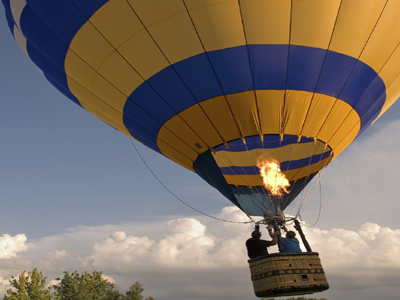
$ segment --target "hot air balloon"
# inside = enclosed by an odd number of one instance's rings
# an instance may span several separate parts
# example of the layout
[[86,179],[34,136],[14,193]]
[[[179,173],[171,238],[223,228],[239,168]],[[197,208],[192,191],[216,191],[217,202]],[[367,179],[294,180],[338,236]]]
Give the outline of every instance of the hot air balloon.
[[[121,132],[197,174],[248,215],[264,217],[267,212],[279,213],[292,203],[313,178],[389,108],[399,98],[400,76],[400,1],[390,0],[108,0],[87,1],[71,0],[3,0],[9,26],[17,42],[52,85],[75,103]],[[266,190],[260,171],[266,163],[272,162],[288,183],[279,196]]]

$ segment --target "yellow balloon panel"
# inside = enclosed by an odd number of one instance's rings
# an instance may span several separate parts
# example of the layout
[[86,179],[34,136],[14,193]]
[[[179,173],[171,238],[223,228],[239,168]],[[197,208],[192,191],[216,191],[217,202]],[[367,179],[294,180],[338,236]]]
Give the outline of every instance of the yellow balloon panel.
[[309,92],[287,90],[286,92],[284,108],[283,120],[282,124],[283,130],[283,134],[296,135],[300,135],[301,130],[310,106],[311,99],[313,94]]
[[383,12],[375,26],[367,43],[364,48],[360,57],[360,60],[366,63],[377,72],[380,72],[394,51],[398,47],[400,40],[400,24],[398,21],[400,18],[400,1],[392,1],[387,3]]
[[257,90],[256,92],[261,124],[262,134],[281,134],[282,119],[282,115],[284,103],[285,91],[283,90]]
[[[346,103],[342,101],[336,101],[334,105],[328,115],[325,121],[316,137],[322,141],[327,143],[346,119],[351,120],[353,125],[358,122],[359,122],[359,118],[357,113]],[[334,152],[335,154],[335,148],[330,145]],[[349,130],[353,127],[351,126],[348,130]],[[343,129],[346,130],[346,128]]]
[[90,21],[93,25],[110,44],[115,48],[117,48],[137,33],[145,28],[129,4],[126,0],[111,0],[104,4],[103,8],[93,15]]
[[198,33],[201,41],[206,51],[210,51],[223,49],[238,46],[245,44],[245,40],[242,21],[239,6],[237,1],[207,1],[197,0],[195,1],[186,1],[191,18]]
[[[97,70],[108,56],[115,50],[107,40],[98,31],[90,22],[86,22],[75,36],[70,45],[70,51],[66,54],[68,56],[71,51],[77,55],[90,66],[95,70]],[[68,73],[67,67],[70,67],[66,64],[66,70]],[[65,58],[67,62],[68,57]]]
[[[203,148],[201,152],[208,149],[211,145],[218,145],[224,142],[221,138],[219,134],[214,126],[208,117],[202,109],[200,105],[197,104],[186,110],[181,113],[180,116],[184,121],[200,138],[205,144],[205,149]],[[185,140],[189,140],[185,135],[177,134]],[[169,123],[172,119],[166,123],[165,126],[169,127]],[[178,127],[177,130],[181,131],[182,128]]]
[[[295,181],[300,179],[313,173],[317,172],[323,168],[328,165],[331,159],[329,156],[328,158],[322,160],[318,163],[312,164],[307,166],[300,169],[291,170],[287,171],[283,171],[286,177],[290,181]],[[258,186],[263,186],[262,177],[259,175],[223,175],[228,184],[238,186],[247,186],[251,187]]]
[[340,101],[333,97],[315,93],[312,98],[310,107],[309,108],[306,119],[303,126],[301,136],[316,137],[318,133],[321,129],[332,108],[336,101]]
[[187,58],[198,54],[204,52],[204,50],[194,27],[188,14],[185,10],[184,12],[162,20],[148,27],[149,32],[152,37],[171,64],[175,63]]
[[265,160],[276,160],[281,163],[282,162],[305,159],[314,155],[319,155],[327,151],[324,143],[319,141],[315,142],[308,143],[292,144],[277,148],[265,149],[255,149],[244,152],[239,152],[219,151],[213,155],[219,167],[242,166],[240,167],[253,166],[258,159]]
[[[69,87],[72,93],[79,99],[81,98],[80,93],[81,95],[81,88],[76,85],[82,86],[85,89],[91,93],[93,93],[92,88],[93,80],[96,75],[96,71],[77,55],[74,52],[70,51],[67,54],[65,61],[65,66],[67,77]],[[90,97],[83,98],[84,102],[91,102]]]
[[344,54],[353,57],[358,58],[367,42],[375,26],[378,21],[387,0],[352,0],[350,1],[342,1],[338,17],[336,23],[329,50]]
[[172,147],[171,147],[169,143],[166,143],[159,139],[158,138],[157,144],[159,147],[163,149],[163,154],[170,159],[180,165],[194,172],[193,167],[193,159],[189,157],[188,157],[181,152]]
[[169,63],[165,56],[160,49],[153,39],[145,29],[133,36],[121,46],[118,50],[130,66],[136,70],[141,77],[146,80],[161,70],[169,66]]
[[120,53],[113,51],[104,61],[97,71],[98,73],[93,79],[93,90],[95,94],[101,95],[97,91],[102,89],[102,85],[105,84],[111,85],[121,93],[125,95],[125,99],[123,103],[115,103],[114,105],[115,100],[111,97],[107,97],[109,100],[111,106],[117,107],[121,112],[125,102],[128,97],[133,91],[137,87],[144,82],[143,78],[133,69],[121,55]]
[[126,0],[132,8],[139,17],[141,22],[147,27],[151,26],[161,21],[182,13],[186,11],[186,9],[183,0],[167,0],[169,1],[161,0]]
[[318,0],[310,0],[306,1],[298,0],[294,0],[292,8],[291,31],[290,44],[295,45],[302,45],[306,46],[326,49],[329,45],[341,1],[339,0],[326,0],[322,1]]
[[236,94],[226,95],[227,100],[230,108],[236,121],[238,127],[243,135],[243,136],[247,136],[258,135],[259,131],[256,125],[258,118],[258,110],[256,105],[255,94],[253,90],[248,92],[238,93]]
[[243,25],[245,29],[246,40],[248,44],[289,44],[290,22],[291,0],[273,0],[269,1],[261,0],[247,0],[245,1],[240,1],[240,5],[243,21]]
[[[165,126],[160,129],[159,137],[157,139],[157,146],[162,150],[164,155],[168,152],[172,152],[171,149],[174,149],[177,154],[174,154],[175,159],[179,159],[180,156],[183,160],[185,156],[193,162],[197,159],[198,153],[200,153],[199,149],[194,145],[197,143],[202,143],[202,149],[207,149],[206,146],[198,137],[192,136],[192,140],[188,142],[184,141],[174,133],[170,130],[176,129],[175,126],[179,126],[179,119],[173,123],[170,124],[170,128],[165,127]],[[163,138],[161,140],[160,136]],[[163,149],[167,149],[166,151]]]
[[201,102],[201,106],[212,123],[213,124],[224,141],[229,141],[234,140],[240,138],[240,134],[239,130],[229,106],[225,96],[221,96],[214,98]]
[[343,138],[337,145],[336,147],[335,156],[339,155],[350,143],[354,140],[358,133],[360,128],[360,123],[356,123],[347,133]]

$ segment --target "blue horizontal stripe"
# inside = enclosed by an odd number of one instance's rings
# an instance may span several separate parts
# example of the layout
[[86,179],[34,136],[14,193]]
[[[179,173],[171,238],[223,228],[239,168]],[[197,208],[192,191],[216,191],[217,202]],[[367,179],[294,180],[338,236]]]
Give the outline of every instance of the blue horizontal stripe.
[[289,47],[284,45],[277,46],[277,45],[265,47],[260,45],[258,46],[253,45],[248,47],[250,58],[251,66],[255,83],[255,89],[265,89],[267,90],[272,89],[281,90],[285,89],[286,83],[287,61]]
[[[67,53],[70,41],[62,41],[62,37],[55,34],[52,27],[50,27],[40,19],[37,16],[28,6],[23,11],[21,18],[21,29],[24,35],[29,42],[29,43],[33,45],[37,52],[40,52],[43,57],[50,61],[65,73],[64,64],[65,57]],[[31,54],[28,49],[29,57]],[[41,69],[45,72],[46,72],[46,69]]]
[[284,195],[283,197],[274,196],[270,196],[263,188],[259,188],[244,186],[238,186],[230,185],[231,190],[239,203],[241,208],[250,215],[259,216],[263,216],[265,211],[274,211],[284,210],[296,197],[303,189],[313,178],[317,173],[313,173],[294,182],[290,182],[289,193]]
[[[374,94],[381,95],[385,90],[385,86],[382,80],[373,69],[368,66],[359,60],[355,65],[342,90],[338,97],[346,102],[355,109],[362,119],[363,114],[361,108],[369,105],[370,102],[365,103],[361,101],[359,101],[367,89],[370,87],[370,91]],[[376,84],[371,87],[370,84],[375,80],[373,79],[377,78]]]
[[287,136],[289,135],[283,136],[282,142],[279,135],[264,135],[264,140],[260,142],[260,136],[255,136],[245,137],[246,144],[243,144],[242,140],[240,139],[228,142],[229,149],[228,150],[224,144],[214,148],[214,152],[223,151],[236,152],[240,152],[257,149],[270,149],[277,148],[285,146],[292,144],[299,144],[313,142],[314,140],[306,137],[302,137],[300,143],[297,136]]
[[[75,103],[79,105],[79,102],[69,89],[65,73],[64,62],[70,43],[77,32],[87,21],[107,0],[89,0],[81,1],[59,0],[29,0],[21,15],[20,22],[21,30],[27,40],[27,52],[32,61],[42,70],[49,82]],[[9,0],[2,0],[7,12],[7,20],[12,31],[14,22],[12,18],[9,4]]]
[[[289,62],[288,69],[287,81],[287,85],[286,89],[308,91],[312,92],[315,91],[322,67],[327,50],[317,48],[313,48],[296,46],[290,46]],[[341,57],[336,61],[339,64],[343,64]]]
[[[385,100],[385,84],[372,68],[354,58],[323,49],[292,45],[248,45],[202,53],[177,63],[164,69],[147,80],[145,89],[141,86],[132,93],[124,108],[124,122],[130,122],[131,134],[136,131],[135,126],[146,129],[149,134],[146,138],[152,145],[156,145],[156,137],[161,126],[169,119],[196,103],[225,94],[231,94],[253,90],[281,90],[285,89],[315,92],[339,98],[348,103],[357,111],[362,122],[361,131],[372,122],[370,118],[379,113]],[[59,74],[54,67],[58,68],[61,73],[65,73],[64,66],[65,56],[71,41],[77,32],[97,10],[105,4],[108,0],[88,0],[84,1],[72,0],[29,0],[21,16],[21,29],[29,42],[41,56],[28,50],[29,54],[56,87],[66,89],[64,93],[68,95],[66,77]],[[2,0],[7,12],[10,11],[9,0]],[[140,119],[139,113],[144,113],[153,117]],[[7,20],[11,29],[12,19],[8,15]]]
[[[179,76],[197,101],[201,101],[218,96],[223,95],[223,92],[220,85],[216,79],[216,75],[212,68],[206,55],[197,55],[189,60],[184,60],[173,65],[173,67]],[[203,84],[199,84],[200,81]]]
[[[68,0],[70,1],[79,9],[84,16],[88,19],[101,7],[108,2],[110,1],[108,0],[84,0],[86,1],[78,0]],[[35,0],[39,2],[42,0]]]
[[[285,171],[299,169],[306,166],[317,163],[326,158],[330,156],[331,150],[324,153],[312,156],[308,158],[301,159],[299,160],[287,161],[280,163],[280,167],[282,171]],[[255,166],[248,166],[244,167],[236,166],[229,167],[220,167],[221,172],[225,175],[260,175],[259,168]]]
[[11,13],[10,2],[10,0],[2,0],[3,6],[4,4],[6,18],[9,29],[10,29],[12,33],[13,31],[15,21]]
[[[243,46],[204,53],[187,59],[166,68],[153,76],[146,82],[152,89],[147,96],[140,87],[129,96],[132,101],[127,102],[124,111],[125,117],[133,120],[137,117],[129,113],[133,111],[129,106],[136,104],[141,107],[150,115],[154,115],[161,125],[167,120],[196,103],[221,95],[249,91],[255,88],[261,90],[281,90],[285,88],[293,90],[313,91],[335,97],[339,96],[344,101],[348,103],[357,111],[362,121],[362,127],[370,123],[363,116],[368,110],[368,116],[375,115],[381,109],[385,99],[381,100],[380,96],[385,93],[385,86],[382,80],[373,69],[352,57],[322,49],[299,46],[277,45],[248,45],[248,50]],[[143,101],[154,98],[154,93],[158,96],[153,105],[142,106]],[[166,104],[172,108],[161,111],[157,108]],[[162,125],[158,128],[152,128],[151,133],[156,134]],[[139,126],[146,128],[149,125],[138,122]],[[374,112],[369,111],[370,106],[374,106]],[[379,105],[372,105],[379,100]]]
[[[328,51],[325,60],[324,64],[316,90],[317,93],[325,94],[334,97],[338,97],[350,74],[355,65],[356,61],[353,57],[347,56],[336,52]],[[341,61],[343,63],[338,64],[337,61]]]

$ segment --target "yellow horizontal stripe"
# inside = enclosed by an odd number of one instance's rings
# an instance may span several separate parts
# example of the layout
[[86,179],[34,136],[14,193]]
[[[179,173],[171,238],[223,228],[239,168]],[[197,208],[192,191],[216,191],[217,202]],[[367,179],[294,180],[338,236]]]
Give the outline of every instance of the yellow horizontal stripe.
[[281,90],[257,90],[256,93],[257,97],[257,101],[259,109],[261,128],[263,134],[277,134],[281,133],[282,113],[283,108],[284,104],[285,91]]
[[342,1],[330,46],[330,50],[354,57],[358,58],[368,39],[379,17],[386,2],[386,0],[353,0],[349,1]]
[[239,6],[237,0],[217,0],[213,1],[205,0],[186,0],[185,2],[188,8],[196,29],[200,37],[202,43],[207,51],[217,50],[244,45],[245,41],[241,16]]
[[341,153],[357,136],[360,128],[360,123],[358,122],[354,127],[350,129],[346,136],[339,142],[335,149],[334,156],[335,157]]
[[306,120],[305,120],[301,134],[303,136],[313,137],[317,136],[317,135],[329,114],[332,108],[336,101],[343,101],[339,100],[336,100],[336,98],[320,94],[314,94],[311,103]]
[[350,139],[351,141],[355,139],[360,129],[360,121],[350,115],[344,121],[342,124],[328,142],[328,143],[334,150],[334,155],[337,156],[336,150],[339,144],[341,144],[344,139]]
[[375,121],[393,105],[400,97],[400,76],[398,76],[392,83],[388,88],[386,91],[386,100],[381,112],[375,120]]
[[[163,141],[170,144],[170,145],[179,150],[188,149],[191,151],[181,151],[189,157],[191,157],[189,153],[193,151],[200,153],[204,152],[208,149],[208,145],[204,143],[196,132],[186,124],[182,118],[178,117],[169,120],[160,130],[159,137],[163,137]],[[161,131],[165,128],[166,129],[162,134]],[[181,149],[179,145],[184,147]],[[195,145],[200,145],[199,147]]]
[[204,51],[192,22],[187,12],[185,11],[181,13],[170,17],[148,27],[149,32],[166,57],[167,57],[171,64],[178,62],[187,58],[198,54],[204,52]]
[[258,115],[254,91],[249,92],[237,93],[236,94],[226,95],[227,100],[231,110],[236,120],[237,125],[244,136],[258,135],[259,133],[257,126]]
[[290,21],[291,1],[289,0],[272,0],[268,1],[262,0],[250,0],[246,1],[240,1],[242,16],[248,45],[249,44],[289,44]]
[[176,163],[192,171],[194,171],[193,166],[193,162],[195,159],[196,154],[194,154],[194,157],[190,158],[187,157],[180,152],[178,151],[174,148],[160,140],[158,140],[157,143],[158,147],[163,148],[164,150],[164,155]]
[[161,0],[142,1],[132,0],[127,0],[135,12],[140,18],[141,22],[147,27],[151,26],[163,20],[186,11],[185,7],[182,0],[167,0],[169,1]]
[[[123,124],[123,117],[122,115],[123,107],[127,97],[110,84],[110,83],[100,76],[82,60],[71,52],[68,57],[69,61],[70,71],[67,80],[71,91],[79,101],[83,108],[122,132],[131,137],[131,136]],[[104,99],[112,99],[113,101],[107,104]]]
[[100,99],[84,88],[73,80],[69,78],[69,82],[70,88],[74,89],[74,94],[78,99],[83,107],[89,112],[108,124],[112,126],[117,129],[124,134],[132,138],[133,138],[123,124],[123,118],[121,112],[115,110],[108,107],[104,110],[105,103]]
[[386,6],[368,41],[361,55],[360,60],[367,64],[377,72],[379,72],[392,53],[396,48],[400,41],[400,25],[398,21],[400,17],[400,1],[388,1]]
[[130,65],[146,80],[161,70],[165,68],[169,65],[168,61],[160,50],[157,45],[147,31],[144,30],[133,36],[121,46],[118,50],[127,62]]
[[67,64],[69,52],[74,52],[84,61],[95,70],[97,70],[108,56],[115,50],[110,44],[97,30],[90,22],[86,22],[80,29],[71,42],[69,47],[70,49],[67,54],[66,61],[65,69],[68,75],[68,68],[71,67]]
[[341,0],[326,0],[322,1],[318,0],[312,0],[304,1],[294,0],[292,10],[291,35],[291,44],[326,49],[329,44],[337,15]]
[[[93,92],[96,93],[98,89],[102,89],[101,85],[107,84],[112,86],[120,92],[126,96],[126,99],[133,92],[136,87],[143,83],[143,79],[139,75],[126,61],[119,53],[114,52],[106,58],[102,65],[98,69],[98,73],[102,76],[95,76],[93,79]],[[112,97],[108,97],[105,99],[109,99],[110,105],[114,105],[113,102],[115,102]],[[122,111],[124,103],[119,103],[118,108]]]
[[[163,126],[171,130],[169,131],[161,130],[158,135],[159,140],[169,143],[169,138],[163,135],[167,133],[169,137],[171,131],[182,140],[187,141],[190,147],[201,153],[206,149],[215,147],[227,142],[241,138],[240,131],[246,136],[257,136],[259,132],[258,126],[261,126],[262,134],[279,134],[283,106],[285,111],[283,122],[286,134],[291,131],[291,134],[315,138],[317,144],[312,143],[287,146],[279,149],[272,149],[268,151],[271,157],[281,162],[302,159],[317,154],[322,154],[326,142],[336,156],[338,151],[336,147],[345,139],[351,129],[353,140],[358,129],[352,129],[354,125],[360,122],[358,115],[346,102],[324,95],[301,91],[288,90],[284,106],[284,91],[267,90],[269,91],[256,91],[256,99],[253,91],[251,91],[213,98],[191,107],[167,121]],[[222,167],[235,165],[240,166],[254,166],[258,157],[264,153],[262,150],[256,150],[249,153],[220,153],[215,156],[218,165]],[[258,119],[256,102],[258,103],[260,119]],[[161,152],[166,155],[164,149],[160,146]],[[185,150],[177,149],[185,154]],[[201,145],[200,150],[195,144]]]
[[[352,109],[350,105],[342,101],[336,101],[323,124],[321,129],[317,136],[317,138],[325,142],[328,142],[338,129],[341,125],[346,119],[353,121],[353,125],[360,120],[358,114]],[[335,153],[335,148],[329,144],[333,150]],[[345,137],[338,135],[338,138]],[[349,129],[353,127],[347,128]]]
[[[175,156],[179,161],[179,156],[183,159],[186,157],[192,161],[192,162],[196,160],[199,152],[195,151],[194,148],[196,148],[193,141],[189,141],[190,147],[187,142],[182,141],[176,134],[175,132],[171,132],[171,130],[165,127],[160,128],[159,136],[163,137],[164,139],[157,138],[157,146],[161,149],[171,149],[171,148],[175,149],[178,154]],[[173,129],[176,124],[171,124],[170,128]],[[203,149],[207,149],[203,143]],[[165,153],[173,152],[170,150]],[[193,149],[192,147],[193,144]],[[163,153],[164,155],[164,150]]]
[[313,94],[309,92],[299,91],[295,91],[287,90],[286,93],[284,110],[283,123],[282,125],[283,129],[283,134],[294,135],[300,135],[300,134],[310,103]]
[[[287,171],[283,171],[289,181],[295,181],[304,177],[306,177],[320,170],[327,165],[330,161],[332,157],[330,157],[323,160],[318,163],[313,164],[303,168],[292,170]],[[263,186],[262,179],[260,175],[223,175],[228,184],[238,186],[251,186],[249,187],[258,186]]]
[[107,40],[116,48],[117,48],[134,35],[145,29],[127,1],[123,0],[111,0],[106,3],[91,17],[90,21],[104,37]]
[[[207,116],[211,121],[224,141],[229,141],[239,139],[240,135],[239,131],[232,114],[230,113],[230,109],[227,101],[224,96],[220,96],[201,102],[200,104]],[[213,147],[217,145],[212,145]]]
[[[92,95],[92,86],[93,78],[97,75],[96,71],[92,68],[83,60],[77,55],[71,51],[69,51],[66,56],[65,63],[65,67],[67,76],[67,80],[70,91],[79,99],[82,92],[81,87],[85,88]],[[90,95],[83,98],[85,103],[92,103],[91,97]],[[85,108],[84,103],[80,104]],[[79,83],[79,86],[76,84]],[[93,106],[93,104],[90,105]]]
[[[192,106],[190,110],[183,111],[180,115],[185,122],[205,143],[205,149],[201,150],[206,150],[210,147],[206,145],[215,145],[222,144],[223,141],[216,130],[213,125],[207,117],[200,105],[196,104],[197,105]],[[191,140],[185,135],[180,136],[185,140]],[[178,127],[174,127],[180,131],[184,128]],[[169,127],[169,122],[167,122],[166,126]],[[179,124],[183,127],[186,124]],[[196,143],[202,144],[199,140]],[[192,135],[189,130],[188,134]]]
[[256,149],[242,152],[217,151],[213,156],[219,167],[242,166],[252,166],[256,165],[258,159],[267,160],[274,159],[280,162],[298,160],[306,158],[326,152],[325,144],[319,141],[317,142],[294,144],[284,146],[279,148],[265,149]]

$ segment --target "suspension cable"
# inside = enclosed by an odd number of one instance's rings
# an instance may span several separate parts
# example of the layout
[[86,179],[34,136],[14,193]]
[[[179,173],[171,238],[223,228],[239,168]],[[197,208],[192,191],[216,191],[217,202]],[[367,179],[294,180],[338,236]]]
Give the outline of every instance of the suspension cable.
[[216,220],[225,222],[230,223],[243,224],[256,223],[253,218],[246,213],[244,212],[250,220],[250,221],[246,222],[242,222],[236,221],[227,220],[213,216],[212,216],[201,211],[188,204],[172,192],[155,174],[139,152],[132,139],[130,138],[131,143],[139,156],[145,165],[158,182],[173,196],[179,201],[185,205],[198,213],[208,217]]
[[[322,194],[321,177],[320,172],[318,172],[319,177],[318,181],[319,185],[319,195],[320,193],[319,209],[318,216],[316,220],[313,224],[309,225],[306,225],[307,227],[311,227],[315,226],[318,222],[320,218],[321,214],[322,206]],[[300,207],[298,213],[298,215],[300,211]]]

